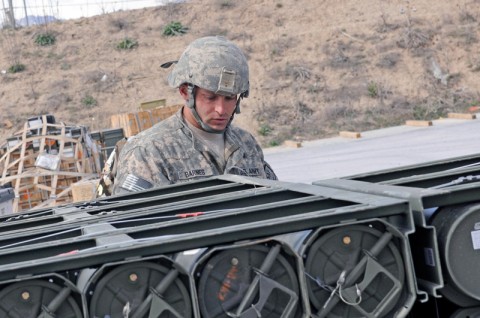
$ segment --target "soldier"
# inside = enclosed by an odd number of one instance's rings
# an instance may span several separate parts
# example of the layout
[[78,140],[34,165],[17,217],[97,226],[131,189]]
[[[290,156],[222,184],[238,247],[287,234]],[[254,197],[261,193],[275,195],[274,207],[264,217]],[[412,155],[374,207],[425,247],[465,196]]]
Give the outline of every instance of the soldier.
[[[276,174],[264,159],[263,153],[259,145],[251,134],[231,124],[235,113],[240,113],[240,101],[249,95],[249,73],[247,61],[243,53],[236,45],[222,37],[205,37],[193,41],[183,53],[168,77],[169,86],[177,87],[186,104],[176,114],[131,138],[120,152],[113,192],[115,194],[134,191],[223,174],[235,174],[277,180]],[[169,67],[173,63],[166,63],[161,67]]]

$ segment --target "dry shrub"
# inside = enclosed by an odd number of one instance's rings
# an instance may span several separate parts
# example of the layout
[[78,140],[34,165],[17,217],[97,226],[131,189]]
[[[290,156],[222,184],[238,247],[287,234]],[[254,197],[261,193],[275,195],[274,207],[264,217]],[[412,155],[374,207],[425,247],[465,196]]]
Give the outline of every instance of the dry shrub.
[[214,24],[213,24],[208,28],[202,29],[201,32],[200,36],[223,36],[228,38],[229,30],[221,27],[221,26]]
[[242,30],[236,30],[234,33],[233,30],[230,31],[229,40],[233,41],[237,43],[243,43],[252,41],[253,35],[249,33]]
[[130,24],[126,19],[122,18],[112,18],[108,20],[108,24],[116,31],[128,30],[130,28]]
[[477,22],[477,18],[472,14],[472,10],[465,5],[460,7],[459,17],[459,21],[462,23],[473,23]]
[[351,103],[344,103],[338,104],[332,103],[326,106],[322,111],[322,117],[323,125],[325,125],[330,133],[337,133],[342,130],[357,131],[364,131],[386,127],[400,124],[406,120],[409,116],[410,111],[408,102],[402,104],[397,99],[389,104],[384,104],[377,102],[365,108],[360,109]]
[[230,9],[235,7],[235,0],[214,0],[214,4],[216,8],[221,9]]
[[324,97],[325,102],[330,102],[342,104],[348,104],[352,101],[358,100],[363,96],[365,96],[365,91],[366,91],[364,83],[358,84],[360,83],[352,83],[348,85],[348,84],[336,89],[326,89],[323,94],[323,99]]
[[50,86],[50,90],[54,92],[56,92],[64,90],[69,88],[70,84],[69,80],[63,79],[62,80],[58,80],[53,82]]
[[25,97],[29,100],[36,100],[40,97],[40,93],[36,91],[34,87],[32,86],[31,85],[30,89],[26,90],[24,94]]
[[478,58],[474,59],[471,63],[470,61],[470,66],[469,66],[472,72],[479,72],[480,70],[480,58]]
[[309,67],[305,65],[287,65],[285,71],[286,75],[292,79],[296,81],[304,81],[311,78],[312,75],[311,71]]
[[170,1],[163,5],[158,7],[161,11],[163,14],[164,18],[170,21],[176,20],[187,14],[183,11],[187,10],[187,6],[181,4],[183,3],[179,2],[175,2],[177,1],[170,2]]
[[389,52],[391,53],[387,53],[380,56],[378,61],[375,66],[386,69],[391,69],[395,67],[400,60],[401,62],[401,54],[400,54],[396,52]]
[[86,84],[96,83],[100,81],[101,81],[102,78],[104,74],[102,71],[96,70],[94,71],[89,71],[83,74],[83,82]]
[[[405,111],[398,115],[394,114],[391,106],[393,102],[387,103],[392,94],[385,83],[375,81],[375,96],[366,108],[360,101],[365,99],[368,92],[365,82],[357,83],[350,83],[346,82],[344,86],[334,89],[328,88],[324,82],[320,89],[321,93],[316,93],[317,100],[311,101],[307,99],[297,100],[293,99],[289,102],[284,99],[274,105],[260,109],[258,119],[261,127],[270,133],[262,138],[262,144],[270,145],[281,142],[286,139],[293,139],[297,136],[307,139],[312,139],[328,137],[337,133],[341,130],[357,130],[362,131],[387,126],[392,123],[397,124],[405,119]],[[274,75],[285,83],[288,76],[292,81],[296,76],[295,85],[289,86],[295,91],[308,88],[312,81],[318,81],[314,73],[306,70],[310,70],[309,66],[298,64],[286,65],[285,69],[277,68]]]
[[80,51],[80,48],[76,45],[66,45],[63,49],[61,54],[64,56],[67,56],[78,55]]
[[286,51],[295,46],[298,41],[288,36],[283,36],[274,40],[269,43],[269,49],[270,55],[275,56],[282,56]]
[[61,92],[59,93],[55,93],[51,95],[47,98],[46,107],[47,112],[51,113],[65,107],[72,99],[68,94]]
[[94,91],[99,92],[105,92],[116,86],[119,81],[119,79],[114,73],[101,71],[96,69],[95,71],[90,71],[83,74],[83,82],[91,87]]
[[353,41],[348,42],[340,41],[333,45],[329,45],[324,48],[324,52],[327,57],[327,66],[334,68],[350,68],[354,69],[361,65],[365,64],[367,61],[367,56],[361,52],[365,51],[363,45]]
[[2,74],[0,77],[2,82],[4,83],[8,83],[13,82],[17,79],[17,75],[16,77],[15,74],[5,73],[7,74]]
[[382,13],[380,16],[381,21],[380,22],[376,27],[375,30],[379,33],[387,33],[394,30],[398,29],[400,26],[399,24],[395,23],[391,23],[388,21],[389,17],[383,12]]
[[432,36],[428,31],[418,28],[414,28],[409,26],[405,28],[401,35],[401,39],[397,41],[398,46],[401,48],[413,50],[426,47],[430,43]]
[[456,26],[452,29],[448,30],[446,34],[447,36],[455,38],[461,40],[460,44],[465,45],[472,45],[470,44],[478,43],[477,32],[478,26],[468,25],[459,25],[461,26]]
[[312,107],[301,101],[292,100],[290,103],[286,102],[280,102],[276,104],[267,105],[263,104],[255,113],[256,118],[260,128],[258,132],[260,135],[260,140],[263,145],[270,146],[279,144],[288,139],[294,139],[294,136],[301,135],[304,137],[311,138],[318,135],[318,122],[312,119],[315,113]]
[[443,85],[434,84],[430,86],[428,102],[432,107],[440,110],[444,109],[443,115],[449,112],[467,112],[468,108],[480,100],[478,92],[469,91],[465,89],[452,88],[443,86]]
[[359,112],[351,104],[343,103],[329,103],[326,107],[322,109],[322,116],[326,122],[337,122],[340,120],[351,119],[358,116]]

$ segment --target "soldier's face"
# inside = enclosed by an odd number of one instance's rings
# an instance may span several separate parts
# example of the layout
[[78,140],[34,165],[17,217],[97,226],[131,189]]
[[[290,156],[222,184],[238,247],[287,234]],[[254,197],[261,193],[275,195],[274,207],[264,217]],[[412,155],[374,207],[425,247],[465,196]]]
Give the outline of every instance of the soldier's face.
[[[226,128],[235,110],[237,99],[237,95],[225,96],[216,94],[213,92],[200,88],[196,87],[195,91],[196,107],[197,112],[204,123],[216,130],[222,130]],[[189,122],[198,128],[201,128],[195,120],[190,110],[186,106],[184,116]]]

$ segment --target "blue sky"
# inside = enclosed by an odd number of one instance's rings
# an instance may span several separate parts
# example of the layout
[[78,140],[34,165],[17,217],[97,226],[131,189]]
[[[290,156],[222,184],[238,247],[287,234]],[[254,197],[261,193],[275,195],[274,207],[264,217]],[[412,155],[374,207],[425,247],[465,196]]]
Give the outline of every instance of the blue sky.
[[[36,15],[40,16],[47,15],[54,16],[60,19],[68,19],[85,17],[122,10],[135,9],[160,5],[170,1],[166,0],[25,0],[28,15]],[[13,0],[14,11],[16,20],[22,19],[25,15],[24,0]],[[3,2],[1,19],[3,22],[3,8],[8,8],[8,0],[1,0]]]

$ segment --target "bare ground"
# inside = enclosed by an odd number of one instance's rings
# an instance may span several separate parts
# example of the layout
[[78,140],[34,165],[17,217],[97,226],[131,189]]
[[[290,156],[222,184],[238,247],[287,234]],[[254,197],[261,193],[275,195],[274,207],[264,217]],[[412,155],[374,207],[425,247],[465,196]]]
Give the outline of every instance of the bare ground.
[[[180,103],[179,94],[165,83],[168,71],[159,67],[162,63],[177,59],[187,44],[196,38],[208,35],[223,35],[237,43],[246,53],[250,66],[251,96],[242,103],[242,112],[234,122],[256,135],[264,146],[274,146],[288,139],[316,139],[336,134],[340,130],[366,130],[400,124],[409,119],[432,119],[444,116],[449,112],[464,112],[480,103],[480,0],[450,1],[421,0],[417,1],[347,0],[263,0],[195,0],[186,3],[115,13],[15,30],[7,29],[0,30],[0,145],[8,135],[21,128],[26,118],[48,113],[65,123],[89,126],[91,130],[110,128],[110,115],[138,111],[140,103],[165,98],[168,104]],[[163,35],[164,28],[174,21],[189,29],[185,34],[171,37]],[[41,46],[35,43],[36,38],[46,34],[55,35],[54,45]],[[138,44],[131,49],[116,48],[126,38]],[[24,71],[11,72],[14,65],[24,65]]]

